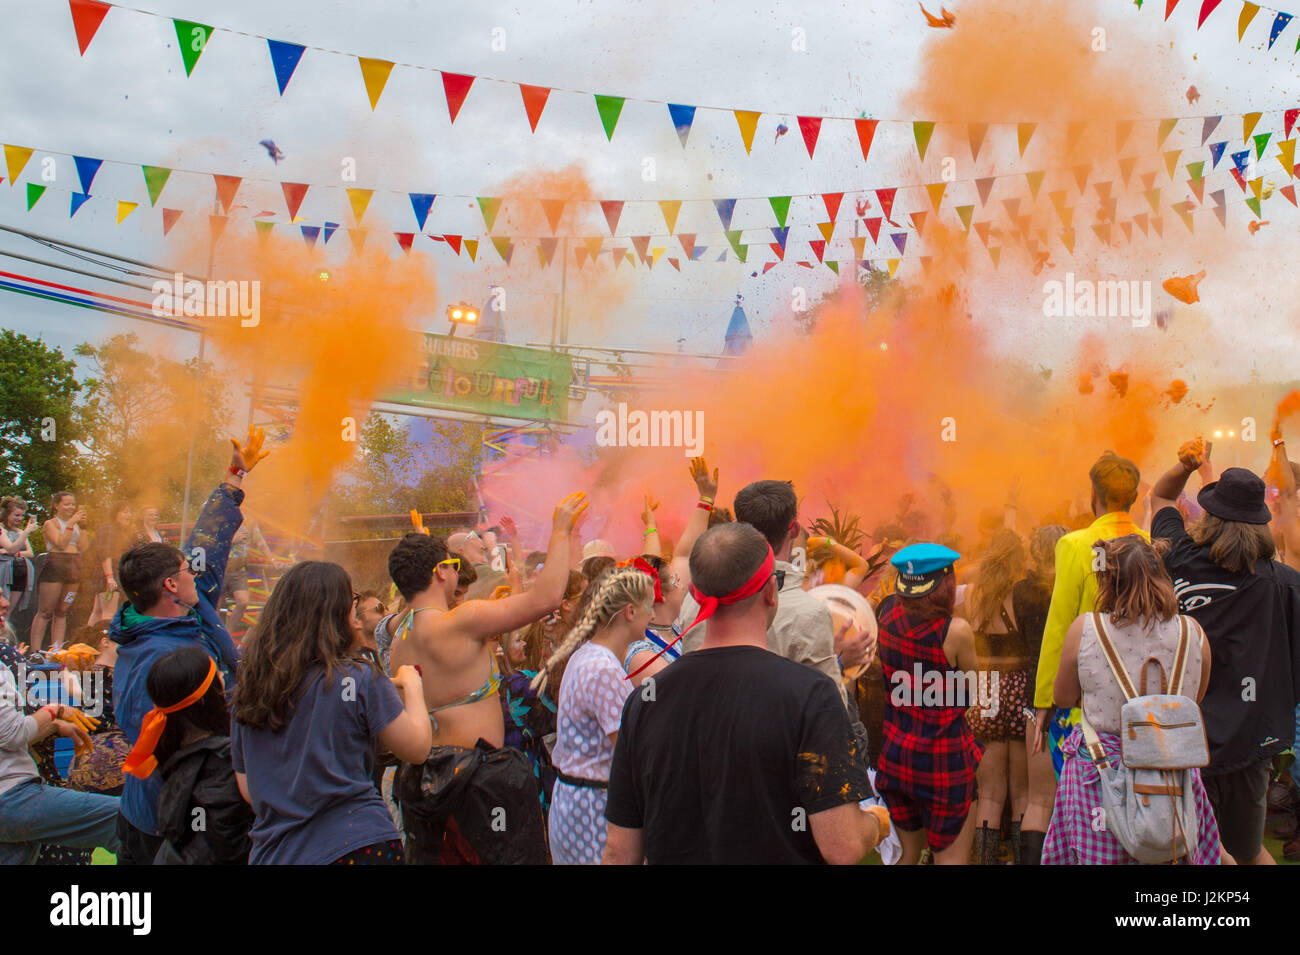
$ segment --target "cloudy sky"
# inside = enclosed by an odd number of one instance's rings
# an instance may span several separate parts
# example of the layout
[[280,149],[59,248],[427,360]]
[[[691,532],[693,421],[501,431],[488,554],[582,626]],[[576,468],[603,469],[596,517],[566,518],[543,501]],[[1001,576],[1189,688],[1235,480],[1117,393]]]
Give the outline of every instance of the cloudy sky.
[[[929,32],[914,2],[632,2],[628,0],[559,0],[545,3],[298,0],[144,0],[110,12],[84,57],[79,55],[66,0],[0,0],[1,142],[37,148],[16,189],[0,185],[0,223],[172,267],[176,249],[161,236],[161,206],[185,210],[179,230],[201,224],[212,200],[211,178],[176,172],[156,208],[149,208],[140,166],[105,163],[93,185],[94,198],[69,220],[69,191],[79,189],[70,154],[245,176],[239,216],[269,209],[286,221],[279,180],[338,186],[344,157],[356,159],[357,186],[377,189],[365,224],[415,230],[406,192],[439,193],[426,232],[482,234],[482,217],[472,200],[520,174],[580,165],[596,194],[629,199],[750,197],[857,190],[938,179],[934,156],[919,171],[910,129],[882,124],[871,162],[864,165],[849,123],[826,123],[814,160],[808,158],[794,118],[800,114],[911,119],[899,105],[923,68]],[[1160,0],[1090,0],[1117,57],[1149,63],[1150,88],[1179,115],[1266,110],[1262,128],[1278,128],[1281,109],[1300,104],[1300,57],[1291,56],[1300,23],[1293,23],[1272,53],[1264,49],[1272,13],[1263,9],[1240,46],[1236,37],[1237,0],[1226,3],[1198,33],[1193,10],[1181,9],[1165,24]],[[629,272],[613,312],[596,323],[575,314],[571,340],[716,353],[737,291],[742,292],[756,335],[775,334],[791,325],[790,287],[801,282],[815,296],[837,282],[831,271],[784,265],[755,278],[752,264],[704,262]],[[1278,264],[1296,261],[1296,211],[1274,200],[1269,212],[1280,217],[1254,246],[1254,263],[1203,295],[1209,311],[1231,312],[1264,374],[1295,375],[1293,358],[1263,352],[1266,339],[1294,345],[1296,277]],[[446,301],[484,299],[489,284],[506,282],[513,291],[506,335],[518,344],[546,335],[560,271],[529,269],[527,282],[515,282],[485,245],[478,266],[427,239],[416,239],[437,264],[440,301],[430,303],[428,328],[440,330]],[[132,326],[130,320],[0,292],[0,323],[67,348]],[[430,68],[396,67],[375,111],[369,107],[356,58],[309,49],[281,97],[262,36]],[[479,80],[452,126],[436,68],[555,88],[535,134],[529,131],[517,86]],[[700,110],[684,150],[668,119],[665,101],[763,111],[749,156],[730,112]],[[170,16],[222,26],[187,78]],[[311,191],[299,214],[309,223],[353,223],[341,188]],[[677,231],[697,231],[715,259],[723,240],[711,203],[685,204]],[[567,89],[629,96],[612,143],[606,141],[592,98]],[[735,222],[756,250],[766,246],[758,230],[774,223],[765,202],[740,203]],[[1041,318],[1030,284],[989,291],[1004,312]],[[44,156],[55,157],[53,187],[29,214],[23,182],[37,181]],[[664,231],[656,207],[626,210],[621,235]],[[794,199],[789,221],[807,226],[825,217],[811,200]],[[1049,360],[1060,335],[1020,336],[1037,359]],[[59,257],[10,234],[0,233],[0,250]],[[58,281],[67,276],[1,257],[0,268]],[[1179,107],[1191,65],[1202,101]],[[115,225],[115,198],[142,203],[121,226]],[[272,138],[286,155],[277,167],[257,142]],[[179,353],[194,346],[193,336],[177,333],[166,339]],[[831,258],[850,256],[842,225]],[[340,235],[325,254],[345,257],[349,243]],[[643,179],[646,157],[655,159],[655,181]],[[1246,241],[1240,218],[1232,242]],[[791,132],[773,143],[780,122]],[[1268,177],[1285,179],[1273,162]]]

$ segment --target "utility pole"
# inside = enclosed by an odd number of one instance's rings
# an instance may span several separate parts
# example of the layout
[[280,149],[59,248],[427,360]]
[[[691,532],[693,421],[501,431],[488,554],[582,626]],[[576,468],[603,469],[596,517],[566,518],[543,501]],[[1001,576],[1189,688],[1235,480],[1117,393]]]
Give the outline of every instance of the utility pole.
[[[196,400],[191,403],[191,422],[182,512],[180,526],[180,540],[182,547],[186,539],[190,505],[193,465],[196,435],[200,417],[200,402]],[[216,236],[214,231],[210,231],[210,236],[207,267],[207,278],[211,278],[213,268]],[[204,328],[200,325],[198,354],[199,370],[201,374],[205,351],[206,336]],[[220,210],[218,193],[214,198],[212,213],[217,215]]]

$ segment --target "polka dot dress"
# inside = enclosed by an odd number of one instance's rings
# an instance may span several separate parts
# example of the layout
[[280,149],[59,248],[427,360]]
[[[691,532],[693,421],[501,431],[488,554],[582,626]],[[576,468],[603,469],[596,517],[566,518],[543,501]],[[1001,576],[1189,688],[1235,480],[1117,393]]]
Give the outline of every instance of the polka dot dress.
[[[618,731],[623,704],[633,688],[615,654],[607,648],[589,642],[574,653],[565,671],[560,693],[556,744],[551,758],[557,770],[569,776],[596,781],[608,781],[614,747],[608,735]],[[599,864],[606,843],[607,824],[604,815],[607,798],[607,790],[574,786],[557,779],[549,820],[551,848],[555,864]]]

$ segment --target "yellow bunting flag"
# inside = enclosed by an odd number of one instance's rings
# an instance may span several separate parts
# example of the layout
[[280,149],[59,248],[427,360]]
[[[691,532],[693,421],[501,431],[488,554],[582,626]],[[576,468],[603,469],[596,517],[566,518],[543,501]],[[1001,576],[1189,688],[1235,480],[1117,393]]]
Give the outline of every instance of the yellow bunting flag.
[[556,234],[559,222],[562,217],[566,203],[565,199],[543,199],[539,200],[551,229],[552,235]]
[[33,149],[8,145],[4,145],[4,155],[11,187],[15,185],[18,178],[33,153]]
[[1060,190],[1049,193],[1049,198],[1062,221],[1064,222],[1065,216],[1065,202],[1067,194],[1066,190]]
[[1248,113],[1243,115],[1243,143],[1247,143],[1251,134],[1262,116],[1261,112]]
[[1263,176],[1250,180],[1248,183],[1254,195],[1257,200],[1261,198],[1263,183]]
[[1296,139],[1290,139],[1278,142],[1279,154],[1278,161],[1287,172],[1289,177],[1294,177],[1295,157],[1295,153]]
[[356,224],[360,225],[373,193],[372,189],[348,188],[347,193]]
[[826,242],[830,242],[835,225],[834,221],[831,222],[819,223],[818,228]]
[[476,257],[479,240],[466,238],[463,242],[463,246],[471,259],[471,261],[476,261]]
[[359,252],[363,251],[368,237],[368,230],[360,228],[355,228],[347,230],[352,241],[355,251]]
[[368,97],[373,111],[385,87],[394,66],[394,62],[378,59],[358,57],[359,63]]
[[918,151],[919,157],[923,162],[934,128],[935,123],[931,121],[914,121],[913,125],[914,137]]
[[670,235],[675,232],[675,226],[682,202],[682,200],[661,200],[659,203]]
[[1164,153],[1168,175],[1172,181],[1178,160],[1181,150],[1172,150]]
[[932,202],[933,209],[937,213],[946,188],[946,182],[938,182],[940,183],[928,184],[926,187]]
[[583,240],[592,261],[595,262],[601,251],[603,241],[601,237],[591,237]]
[[1244,36],[1245,31],[1255,16],[1259,11],[1260,7],[1256,4],[1244,1],[1238,24],[1239,43]]
[[861,260],[864,256],[866,237],[862,236],[856,236],[849,239],[854,251],[854,256],[856,260]]
[[887,259],[888,268],[890,277],[893,278],[901,261],[898,257],[891,259]]
[[650,260],[651,267],[656,264],[666,251],[666,247],[655,247],[651,249]]
[[1160,121],[1157,132],[1157,149],[1161,146],[1176,126],[1178,121],[1177,119],[1164,119]]
[[1045,173],[1044,171],[1026,172],[1026,177],[1031,196],[1035,201]]
[[1026,149],[1031,139],[1036,128],[1037,123],[1021,123],[1017,125],[1020,156],[1023,157]]
[[124,220],[138,205],[138,203],[119,200],[117,208],[117,224],[121,224]]
[[756,129],[756,125],[761,113],[756,111],[734,110],[734,114],[739,127],[747,154],[750,153]]

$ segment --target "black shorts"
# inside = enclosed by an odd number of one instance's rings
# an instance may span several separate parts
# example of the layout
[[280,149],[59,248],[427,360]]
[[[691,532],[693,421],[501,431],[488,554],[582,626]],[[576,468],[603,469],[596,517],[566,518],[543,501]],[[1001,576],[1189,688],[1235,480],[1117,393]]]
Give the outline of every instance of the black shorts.
[[1269,757],[1241,769],[1221,775],[1202,775],[1202,780],[1214,810],[1222,847],[1236,860],[1251,860],[1261,853],[1267,804],[1266,799],[1272,761]]
[[39,584],[56,583],[66,586],[77,586],[81,583],[82,571],[82,559],[80,554],[48,553],[45,564],[39,576]]

